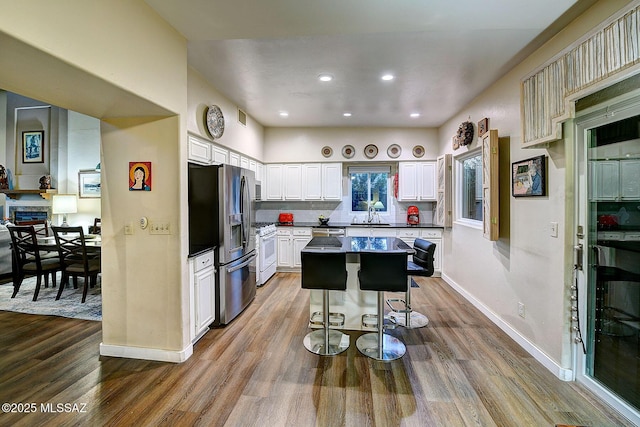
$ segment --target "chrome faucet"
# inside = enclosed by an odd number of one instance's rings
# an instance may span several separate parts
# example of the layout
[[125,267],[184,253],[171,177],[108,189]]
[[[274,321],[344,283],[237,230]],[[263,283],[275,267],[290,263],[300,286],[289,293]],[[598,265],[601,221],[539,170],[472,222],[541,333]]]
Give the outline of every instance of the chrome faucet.
[[368,213],[367,222],[370,223],[372,222],[374,217],[376,214],[376,210],[372,203],[370,204],[368,208]]

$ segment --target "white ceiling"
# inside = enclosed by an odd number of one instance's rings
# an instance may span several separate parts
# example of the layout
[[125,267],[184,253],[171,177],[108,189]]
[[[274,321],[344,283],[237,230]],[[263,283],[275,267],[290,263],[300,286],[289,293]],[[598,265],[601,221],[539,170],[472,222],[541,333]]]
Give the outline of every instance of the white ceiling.
[[[210,0],[145,0],[160,15],[188,39],[188,63],[218,90],[264,126],[437,127],[450,118],[533,49],[538,46],[595,0],[265,0],[214,1]],[[335,79],[328,83],[318,82],[319,73],[331,73]],[[388,71],[397,77],[392,81],[384,82],[379,77]],[[409,118],[412,112],[421,113],[420,118]],[[280,111],[287,111],[290,115],[285,118],[279,116]],[[343,112],[351,112],[353,117],[343,117]]]

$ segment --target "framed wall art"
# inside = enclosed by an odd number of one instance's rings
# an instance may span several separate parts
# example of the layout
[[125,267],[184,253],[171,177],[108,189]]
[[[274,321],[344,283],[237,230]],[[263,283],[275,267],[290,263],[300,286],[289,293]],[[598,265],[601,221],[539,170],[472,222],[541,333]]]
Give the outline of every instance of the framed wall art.
[[100,172],[93,169],[89,170],[80,170],[78,174],[79,198],[101,198],[101,176]]
[[546,189],[547,185],[546,178],[546,157],[543,155],[512,163],[512,196],[517,197],[546,196]]
[[151,191],[152,181],[151,162],[129,162],[129,191]]
[[44,163],[44,131],[24,131],[22,134],[22,141],[23,163]]

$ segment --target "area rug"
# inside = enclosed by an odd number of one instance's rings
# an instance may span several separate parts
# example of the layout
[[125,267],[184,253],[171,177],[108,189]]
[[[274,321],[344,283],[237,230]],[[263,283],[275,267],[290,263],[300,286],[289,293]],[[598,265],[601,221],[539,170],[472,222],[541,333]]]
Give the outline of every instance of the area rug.
[[85,303],[81,303],[83,283],[80,279],[78,289],[74,289],[72,285],[66,286],[60,300],[55,300],[59,288],[52,288],[50,283],[49,288],[41,287],[37,301],[32,301],[36,280],[33,276],[24,280],[16,297],[12,299],[13,286],[11,282],[0,285],[0,310],[31,314],[48,315],[96,321],[102,321],[101,310],[102,306],[101,297],[100,276],[98,276],[97,286],[89,289]]

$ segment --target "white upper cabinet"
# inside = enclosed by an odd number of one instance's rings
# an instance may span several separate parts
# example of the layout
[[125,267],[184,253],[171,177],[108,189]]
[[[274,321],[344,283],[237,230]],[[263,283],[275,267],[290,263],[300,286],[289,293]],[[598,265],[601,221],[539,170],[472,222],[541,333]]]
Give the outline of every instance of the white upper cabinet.
[[342,163],[322,163],[322,196],[323,200],[342,201]]
[[591,184],[590,193],[592,200],[603,201],[640,200],[640,160],[634,159],[625,159],[623,160],[599,160],[590,162],[591,174]]
[[266,187],[264,182],[262,186],[267,188],[264,191],[266,200],[283,200],[283,165],[279,164],[265,164],[266,176]]
[[283,172],[284,174],[284,196],[285,200],[303,200],[302,191],[303,187],[302,180],[302,165],[298,164],[285,164]]
[[436,184],[435,180],[436,174],[436,163],[432,161],[425,162],[399,162],[399,178],[398,201],[436,201]]
[[322,200],[322,186],[323,182],[322,175],[322,166],[318,163],[303,164],[303,176],[304,196],[304,200]]
[[264,199],[269,200],[329,200],[342,201],[342,163],[310,163],[308,164],[269,164],[265,165],[267,173],[262,186],[266,189]]
[[227,164],[229,160],[229,151],[220,147],[214,145],[213,148],[213,163],[216,164]]
[[235,166],[240,166],[240,155],[237,153],[230,151],[229,158],[229,164]]
[[188,136],[188,160],[194,162],[204,164],[210,164],[212,159],[212,150],[213,146],[209,143],[192,136]]
[[640,200],[640,160],[620,160],[620,176],[621,198],[623,200]]

